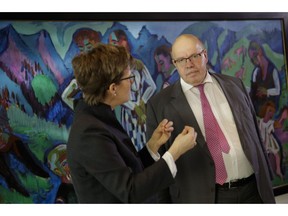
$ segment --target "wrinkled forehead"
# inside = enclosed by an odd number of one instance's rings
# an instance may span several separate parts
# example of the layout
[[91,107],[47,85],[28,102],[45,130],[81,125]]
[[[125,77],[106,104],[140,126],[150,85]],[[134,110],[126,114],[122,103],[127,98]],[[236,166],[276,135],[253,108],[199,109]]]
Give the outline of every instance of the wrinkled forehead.
[[184,37],[179,37],[179,38],[175,40],[174,45],[173,43],[171,54],[173,59],[175,59],[181,57],[186,57],[191,55],[191,54],[200,52],[203,48],[201,42],[196,38],[195,37],[183,36]]

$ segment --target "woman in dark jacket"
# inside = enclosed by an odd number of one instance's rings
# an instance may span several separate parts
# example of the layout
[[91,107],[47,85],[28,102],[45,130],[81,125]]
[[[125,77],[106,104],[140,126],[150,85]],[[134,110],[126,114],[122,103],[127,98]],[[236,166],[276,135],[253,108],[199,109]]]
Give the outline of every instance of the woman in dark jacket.
[[174,178],[177,171],[175,161],[183,154],[194,147],[197,134],[195,133],[193,128],[186,126],[176,139],[171,147],[161,158],[157,151],[169,138],[173,129],[173,123],[165,119],[161,122],[144,148],[137,153],[130,138],[117,119],[113,110],[117,106],[129,101],[130,90],[134,77],[130,70],[130,66],[133,61],[131,57],[123,47],[111,45],[98,44],[93,50],[75,57],[72,61],[75,77],[79,86],[83,92],[84,97],[77,104],[75,108],[74,120],[71,129],[67,146],[67,155],[73,183],[78,199],[79,203],[134,203],[151,202],[151,197],[161,190],[174,183]]

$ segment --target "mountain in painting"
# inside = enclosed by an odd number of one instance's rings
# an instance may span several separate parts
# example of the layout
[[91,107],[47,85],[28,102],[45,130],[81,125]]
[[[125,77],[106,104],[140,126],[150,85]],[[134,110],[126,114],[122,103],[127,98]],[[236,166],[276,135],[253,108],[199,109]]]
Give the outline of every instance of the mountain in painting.
[[[34,113],[43,118],[55,121],[58,121],[54,110],[51,116],[51,110],[53,110],[55,105],[60,99],[58,91],[59,87],[64,81],[64,79],[68,76],[68,72],[63,61],[55,49],[49,34],[43,30],[32,35],[22,35],[15,31],[12,25],[9,25],[0,30],[0,36],[1,40],[0,45],[0,68],[9,78],[13,82],[20,87],[21,93],[18,95],[22,97],[24,96],[27,102],[31,107]],[[62,113],[58,108],[56,113]],[[17,95],[17,91],[13,93]],[[59,103],[58,106],[63,107]]]

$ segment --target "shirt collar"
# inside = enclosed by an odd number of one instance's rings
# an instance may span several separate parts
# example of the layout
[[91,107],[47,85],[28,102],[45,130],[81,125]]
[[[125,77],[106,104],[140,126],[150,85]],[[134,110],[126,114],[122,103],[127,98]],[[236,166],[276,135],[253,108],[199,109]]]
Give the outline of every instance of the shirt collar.
[[[181,78],[180,77],[180,81],[182,88],[182,89],[184,93],[194,87],[193,85],[187,83]],[[201,83],[213,83],[212,77],[211,76],[207,70],[206,76],[203,82]]]

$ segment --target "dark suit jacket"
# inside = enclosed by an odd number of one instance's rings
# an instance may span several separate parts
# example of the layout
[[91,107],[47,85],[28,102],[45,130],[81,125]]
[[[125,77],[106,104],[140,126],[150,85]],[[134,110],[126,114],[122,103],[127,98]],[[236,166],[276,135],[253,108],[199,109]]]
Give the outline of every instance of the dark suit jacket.
[[74,121],[71,129],[67,146],[67,157],[75,190],[80,203],[136,203],[145,202],[158,191],[167,187],[175,181],[165,161],[162,159],[154,163],[154,161],[145,147],[138,153],[136,151],[129,137],[116,118],[114,113],[109,105],[101,104],[94,106],[88,106],[83,101],[79,101],[75,110]]
[[[189,151],[179,159],[176,163],[178,171],[175,179],[176,183],[167,190],[162,193],[161,202],[188,203],[215,203],[215,174],[214,163],[207,146],[196,119],[187,101],[183,92],[179,81],[173,85],[168,87],[161,92],[150,99],[147,105],[147,137],[151,136],[152,132],[164,117],[174,122],[174,130],[170,140],[163,148],[168,149],[174,139],[183,129],[184,125],[193,126],[198,134],[196,147]],[[241,80],[237,78],[213,73],[212,75],[219,83],[227,99],[232,111],[238,131],[243,149],[254,170],[260,195],[265,203],[275,203],[271,183],[272,176],[267,157],[261,141],[255,114],[250,98]]]

